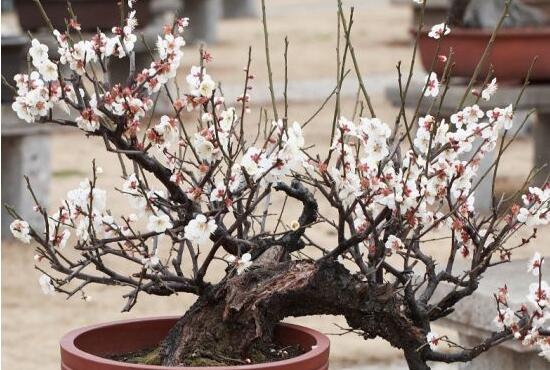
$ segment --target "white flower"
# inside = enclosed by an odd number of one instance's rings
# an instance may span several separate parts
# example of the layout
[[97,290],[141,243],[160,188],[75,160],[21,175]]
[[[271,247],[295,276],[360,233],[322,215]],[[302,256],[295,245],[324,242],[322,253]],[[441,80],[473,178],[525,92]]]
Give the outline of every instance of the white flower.
[[441,37],[449,34],[451,30],[445,23],[441,23],[433,26],[428,34],[428,36],[435,39],[439,39]]
[[209,98],[211,97],[213,92],[216,87],[216,83],[207,75],[204,75],[203,79],[200,84],[199,87],[199,94],[203,96]]
[[290,229],[293,231],[297,231],[301,226],[299,222],[300,221],[294,220],[290,223]]
[[128,176],[128,177],[122,186],[122,192],[134,195],[138,195],[139,193],[139,185],[140,187],[139,181],[134,172]]
[[206,73],[206,69],[199,67],[201,66],[192,66],[191,69],[190,73],[187,75],[186,80],[192,90],[197,89],[200,85],[200,79],[203,74]]
[[219,181],[216,185],[216,187],[211,191],[210,195],[210,199],[213,203],[215,201],[218,202],[222,202],[224,199],[226,191],[227,190],[225,185],[223,181]]
[[51,234],[50,237],[51,241],[52,241],[54,246],[56,246],[61,250],[65,249],[66,244],[69,239],[71,235],[70,231],[68,230],[63,230],[62,232],[56,235],[55,233]]
[[203,113],[201,117],[201,121],[205,123],[212,122],[213,120],[213,115],[211,113],[207,112],[205,113]]
[[539,287],[539,283],[534,283],[530,285],[529,289],[529,293],[527,297],[529,301],[530,301],[540,308],[544,308],[550,304],[550,288],[546,282],[542,280]]
[[87,132],[94,132],[99,129],[100,125],[98,118],[93,112],[92,109],[86,109],[82,111],[80,116],[75,119],[78,127],[83,130]]
[[282,138],[285,145],[285,149],[284,147],[286,153],[292,156],[301,156],[301,150],[304,146],[305,142],[300,124],[298,122],[294,122],[283,134]]
[[426,336],[427,341],[429,345],[432,350],[436,350],[439,344],[441,338],[439,337],[437,333],[433,332],[429,332]]
[[163,115],[160,120],[160,122],[151,129],[147,130],[147,135],[149,139],[156,144],[162,149],[168,148],[174,144],[178,143],[179,139],[179,135],[178,122],[176,118],[172,118],[166,115]]
[[481,94],[481,95],[484,100],[489,101],[492,96],[497,91],[498,87],[496,78],[493,78],[491,82],[484,88]]
[[102,189],[95,187],[92,192],[90,186],[90,181],[86,179],[81,182],[79,188],[71,190],[67,193],[67,201],[69,204],[71,209],[76,210],[76,209],[87,210],[90,204],[90,198],[93,198],[92,206],[94,213],[101,213],[106,207],[106,191]]
[[39,72],[43,77],[45,81],[54,81],[58,79],[58,68],[56,64],[49,60],[46,60],[38,66],[38,70]]
[[461,129],[465,119],[463,111],[460,111],[456,113],[452,115],[451,114],[450,120],[457,128]]
[[547,341],[540,340],[539,344],[541,351],[539,354],[539,356],[543,357],[547,360],[550,361],[550,343]]
[[495,317],[494,322],[499,329],[501,330],[505,328],[510,328],[516,324],[516,318],[514,312],[509,308],[505,308],[507,309],[499,309],[499,314]]
[[29,53],[32,59],[32,62],[35,67],[37,67],[41,64],[48,60],[48,46],[45,45],[40,43],[37,39],[33,39],[31,43],[31,48],[29,49]]
[[25,221],[21,220],[17,219],[19,220],[14,220],[10,225],[10,229],[11,231],[13,236],[23,242],[28,244],[31,240],[29,224]]
[[538,276],[539,276],[540,269],[544,263],[544,259],[541,257],[540,253],[536,252],[531,260],[528,265],[528,272],[532,272],[533,275]]
[[241,165],[244,169],[248,175],[254,176],[258,171],[262,150],[254,147],[250,147],[247,151],[243,157],[241,161]]
[[217,228],[217,226],[214,219],[208,220],[206,216],[202,214],[199,214],[185,226],[184,231],[184,237],[188,240],[198,245],[204,245],[208,241],[210,236]]
[[163,214],[159,216],[155,215],[150,215],[148,220],[148,224],[147,227],[149,231],[158,233],[162,233],[173,226],[168,215],[164,214]]
[[463,111],[463,118],[465,122],[467,125],[471,125],[476,123],[484,116],[484,112],[481,110],[477,104],[472,105],[474,106],[469,106],[464,108]]
[[193,145],[198,156],[200,160],[208,162],[212,162],[214,157],[215,152],[215,148],[212,142],[208,140],[200,134],[196,132]]
[[235,108],[231,107],[226,110],[221,112],[220,116],[219,123],[221,130],[227,132],[229,131],[236,120],[236,115]]
[[433,72],[428,76],[426,78],[426,88],[424,94],[424,96],[428,96],[437,97],[439,93],[439,86],[440,84],[438,80],[437,75],[437,74]]
[[506,131],[507,130],[511,129],[513,125],[513,116],[514,114],[513,107],[511,104],[505,108],[495,108],[486,112],[488,118],[490,123],[496,122],[499,127],[503,127]]
[[249,253],[245,253],[239,258],[236,257],[232,255],[227,257],[226,259],[228,262],[236,264],[236,270],[238,275],[239,275],[247,270],[252,264],[251,258],[251,254]]
[[43,293],[46,295],[53,295],[55,292],[55,288],[52,283],[52,281],[50,277],[44,274],[42,274],[39,279],[39,284],[41,288]]
[[157,255],[153,255],[153,256],[145,258],[141,258],[143,259],[141,261],[145,268],[149,270],[153,270],[158,266],[160,265],[160,260],[158,256]]
[[395,252],[399,251],[400,249],[404,248],[404,244],[403,243],[400,239],[393,235],[390,235],[387,240],[385,244],[385,247]]

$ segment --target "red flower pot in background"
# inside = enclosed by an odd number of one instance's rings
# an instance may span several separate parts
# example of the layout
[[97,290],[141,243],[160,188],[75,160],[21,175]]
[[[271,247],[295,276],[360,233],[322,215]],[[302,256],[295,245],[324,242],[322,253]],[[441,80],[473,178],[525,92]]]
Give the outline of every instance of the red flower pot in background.
[[[493,65],[495,77],[502,81],[514,81],[524,79],[534,58],[539,57],[531,73],[531,81],[550,81],[550,26],[542,28],[531,28],[501,29],[497,35],[495,42],[479,77],[480,80],[485,77],[490,66]],[[439,54],[447,55],[452,47],[454,66],[451,76],[460,77],[471,77],[481,57],[492,34],[492,30],[477,29],[453,28],[450,34],[442,38]],[[435,55],[438,41],[428,37],[427,32],[423,32],[420,37],[419,44],[420,55],[424,69],[429,70]],[[435,62],[435,71],[440,77],[443,72],[444,64]]]
[[328,370],[329,341],[326,336],[314,330],[291,324],[278,324],[275,335],[280,344],[289,345],[299,344],[303,349],[310,349],[306,353],[289,359],[274,362],[239,366],[199,367],[169,367],[133,364],[114,361],[100,356],[133,352],[153,347],[159,344],[176,322],[178,317],[167,317],[163,318],[137,319],[97,325],[75,330],[62,337],[60,344],[61,350],[61,370],[184,370],[221,370],[225,369],[236,370]]

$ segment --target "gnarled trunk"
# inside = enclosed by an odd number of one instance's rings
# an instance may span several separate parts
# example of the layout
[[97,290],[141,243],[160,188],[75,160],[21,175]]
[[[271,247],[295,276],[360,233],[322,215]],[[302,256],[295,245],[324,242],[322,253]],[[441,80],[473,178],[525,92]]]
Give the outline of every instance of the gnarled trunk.
[[419,348],[426,337],[407,317],[400,300],[393,292],[389,284],[382,288],[370,289],[367,283],[362,281],[337,262],[330,262],[321,264],[305,261],[289,261],[269,266],[259,267],[239,276],[233,276],[210,288],[197,301],[170,332],[160,348],[161,363],[166,366],[230,363],[232,359],[248,358],[257,346],[268,346],[273,343],[274,326],[285,317],[324,314],[344,315],[350,326],[364,333],[365,338],[383,337],[398,348]]

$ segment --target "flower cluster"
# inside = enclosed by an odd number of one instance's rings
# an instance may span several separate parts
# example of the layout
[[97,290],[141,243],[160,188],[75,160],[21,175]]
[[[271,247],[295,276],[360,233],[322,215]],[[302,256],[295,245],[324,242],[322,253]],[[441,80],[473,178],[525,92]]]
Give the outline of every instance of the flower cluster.
[[550,360],[550,343],[547,337],[541,335],[541,330],[547,329],[547,323],[550,319],[550,287],[546,281],[542,280],[542,272],[541,268],[544,263],[544,258],[538,253],[536,253],[528,265],[528,272],[532,273],[536,276],[538,281],[533,283],[529,287],[529,293],[527,296],[527,301],[521,305],[519,309],[515,311],[510,307],[508,287],[500,288],[497,295],[498,314],[493,321],[499,330],[509,330],[514,336],[518,340],[524,345],[529,346],[538,345],[541,351],[540,355]]

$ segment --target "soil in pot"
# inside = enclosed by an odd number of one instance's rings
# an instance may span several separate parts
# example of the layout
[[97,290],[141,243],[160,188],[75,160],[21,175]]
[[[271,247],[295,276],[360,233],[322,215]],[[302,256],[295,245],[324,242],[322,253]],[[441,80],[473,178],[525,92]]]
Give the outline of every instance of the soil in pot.
[[[206,354],[199,356],[190,358],[181,365],[194,367],[209,366],[229,366],[266,363],[290,359],[305,353],[307,351],[297,344],[291,345],[287,345],[279,343],[273,343],[272,347],[263,345],[254,347],[249,353],[238,359],[217,356]],[[136,364],[155,365],[160,365],[158,358],[158,348],[152,348],[145,349],[127,353],[108,355],[104,357],[121,362]]]

